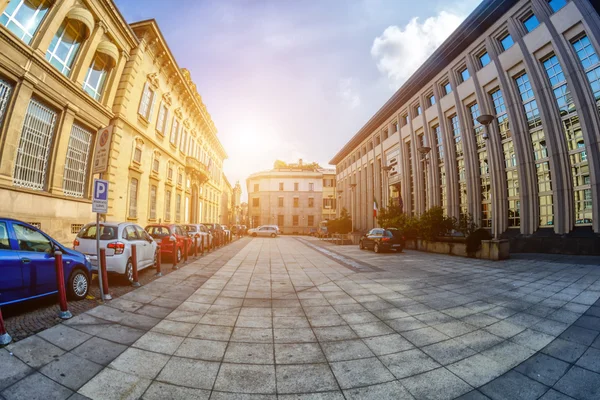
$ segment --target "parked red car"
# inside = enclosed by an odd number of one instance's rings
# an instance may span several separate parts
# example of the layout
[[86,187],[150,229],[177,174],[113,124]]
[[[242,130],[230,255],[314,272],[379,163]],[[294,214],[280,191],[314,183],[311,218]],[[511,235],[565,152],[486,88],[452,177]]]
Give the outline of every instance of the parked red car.
[[176,254],[178,263],[182,260],[184,252],[185,241],[188,241],[188,254],[193,251],[192,239],[187,234],[185,230],[181,225],[173,224],[153,224],[145,227],[146,232],[161,246],[161,254],[163,257],[167,257],[173,260],[173,255]]

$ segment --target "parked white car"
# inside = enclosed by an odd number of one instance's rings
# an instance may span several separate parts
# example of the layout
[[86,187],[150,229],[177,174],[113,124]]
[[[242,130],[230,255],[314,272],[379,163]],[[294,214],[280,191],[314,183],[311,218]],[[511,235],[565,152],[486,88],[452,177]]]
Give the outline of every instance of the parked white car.
[[[133,283],[132,244],[136,245],[138,271],[155,265],[157,260],[157,244],[150,235],[139,226],[130,222],[120,223],[108,223],[100,223],[100,247],[106,249],[106,261],[107,271],[124,275]],[[98,271],[98,259],[96,249],[96,223],[91,223],[84,226],[78,234],[73,243],[73,248],[89,256],[92,266],[92,270]]]
[[260,227],[253,229],[248,230],[248,234],[253,237],[261,236],[266,237],[276,237],[279,233],[277,228],[273,226],[260,226]]
[[212,245],[212,241],[213,239],[212,235],[209,231],[204,225],[200,224],[185,224],[184,227],[189,237],[193,238],[198,237],[198,252],[200,249],[203,242],[206,245]]

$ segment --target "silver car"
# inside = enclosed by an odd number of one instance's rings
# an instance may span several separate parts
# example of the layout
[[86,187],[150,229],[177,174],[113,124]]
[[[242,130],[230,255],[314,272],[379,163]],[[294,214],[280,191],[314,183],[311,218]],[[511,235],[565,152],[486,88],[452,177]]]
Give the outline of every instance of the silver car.
[[275,238],[279,233],[277,227],[271,226],[261,226],[259,227],[254,229],[250,229],[248,232],[249,235],[253,237],[261,236],[264,237],[271,237]]
[[[132,245],[136,244],[138,266],[138,270],[154,266],[157,260],[157,244],[150,235],[139,226],[130,222],[120,223],[105,222],[100,224],[100,247],[106,249],[106,261],[107,271],[124,275],[133,283]],[[89,256],[93,271],[98,271],[98,261],[96,249],[96,223],[91,223],[84,226],[74,241],[73,248]]]

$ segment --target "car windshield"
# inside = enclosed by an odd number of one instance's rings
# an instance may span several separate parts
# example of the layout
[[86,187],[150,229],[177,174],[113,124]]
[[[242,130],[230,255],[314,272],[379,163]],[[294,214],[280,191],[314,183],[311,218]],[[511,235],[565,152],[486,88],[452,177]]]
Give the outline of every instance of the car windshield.
[[387,232],[388,232],[395,237],[402,237],[402,233],[398,230],[387,230]]
[[150,227],[146,227],[146,232],[147,232],[154,238],[160,238],[171,235],[170,234],[169,230],[167,227],[157,226],[148,226]]
[[[113,226],[100,225],[100,240],[113,240],[117,238],[117,227]],[[86,239],[96,239],[96,225],[89,225],[82,230],[78,235],[79,238]]]

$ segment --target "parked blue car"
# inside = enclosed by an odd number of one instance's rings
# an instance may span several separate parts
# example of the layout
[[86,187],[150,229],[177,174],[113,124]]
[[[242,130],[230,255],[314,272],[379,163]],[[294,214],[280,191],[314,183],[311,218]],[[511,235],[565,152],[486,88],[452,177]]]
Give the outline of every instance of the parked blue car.
[[56,276],[54,252],[58,250],[63,253],[63,264],[66,288],[68,296],[74,300],[83,299],[87,295],[91,280],[91,265],[87,256],[74,250],[66,248],[37,228],[21,221],[5,218],[0,218],[0,306],[54,294],[58,292]]

